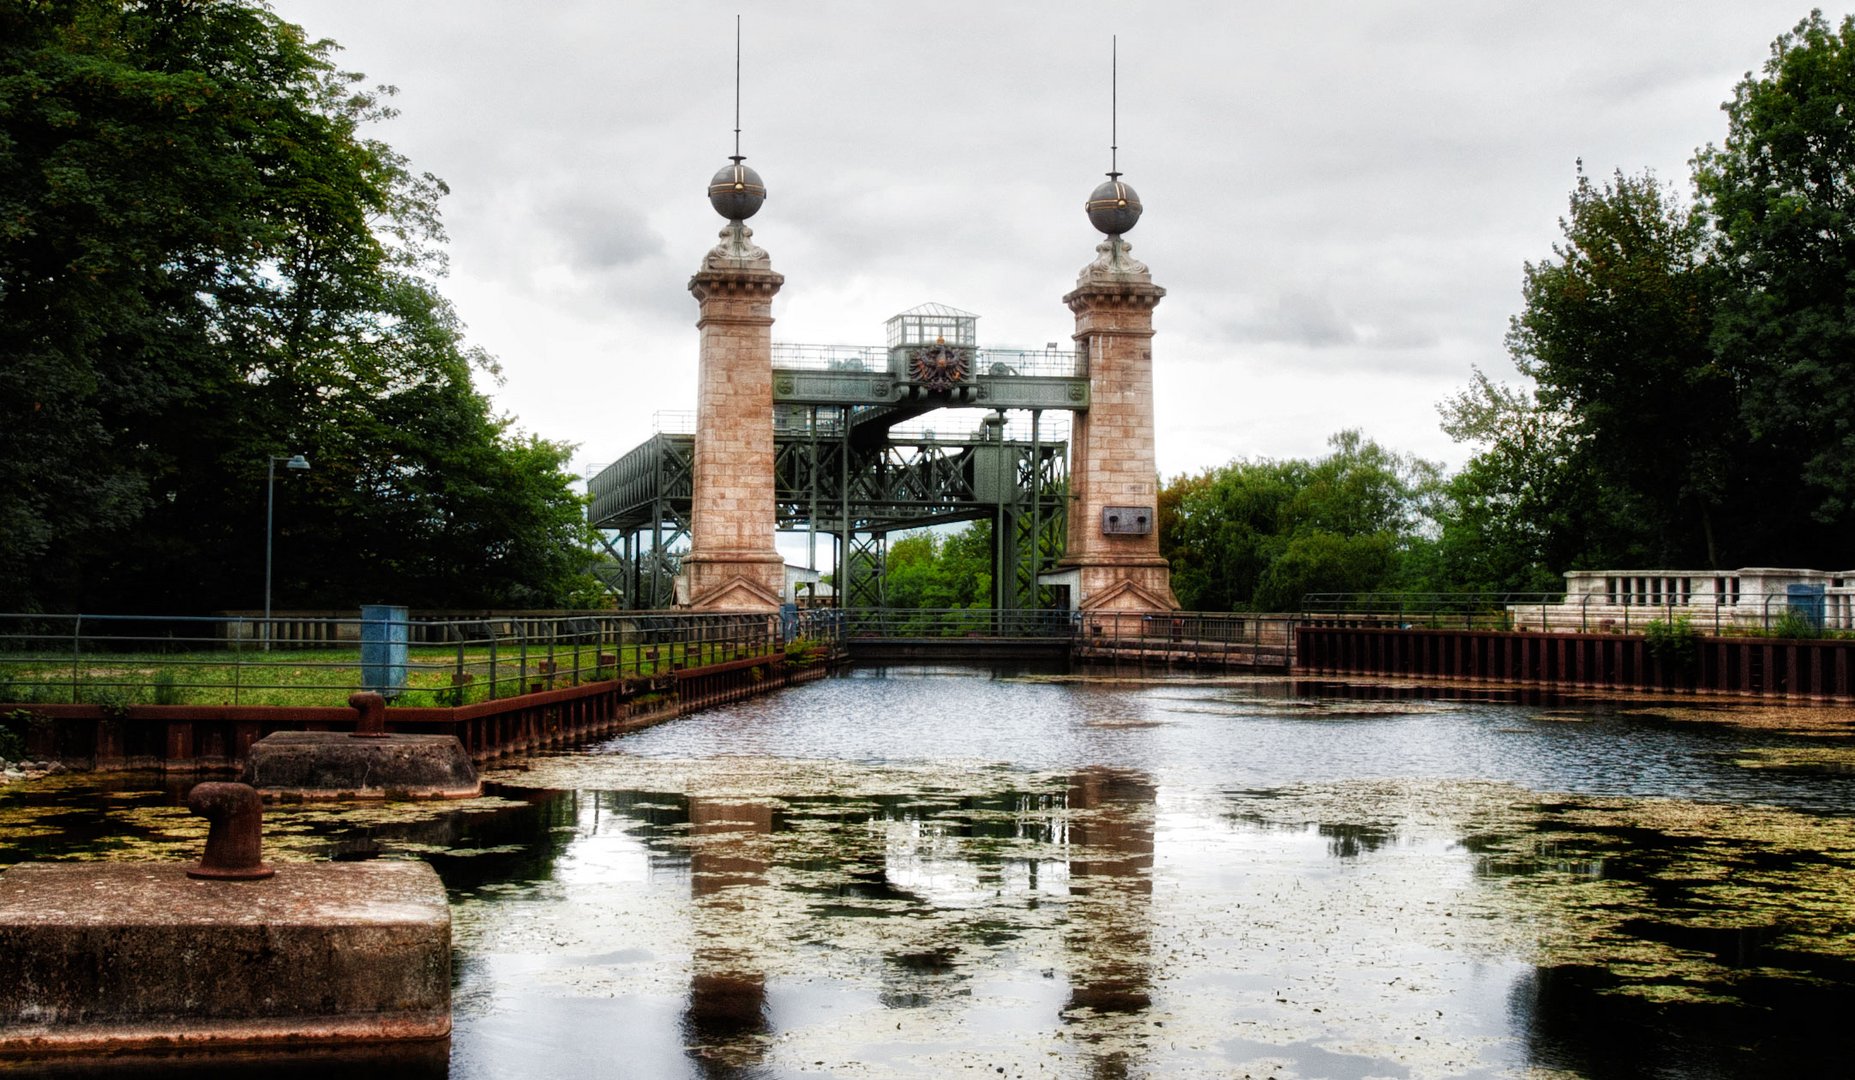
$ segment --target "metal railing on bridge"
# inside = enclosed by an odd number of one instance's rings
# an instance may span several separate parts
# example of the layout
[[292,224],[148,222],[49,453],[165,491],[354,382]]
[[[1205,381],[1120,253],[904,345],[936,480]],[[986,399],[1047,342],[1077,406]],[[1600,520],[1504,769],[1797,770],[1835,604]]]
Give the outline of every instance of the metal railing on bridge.
[[[971,371],[975,377],[1044,377],[1085,378],[1089,375],[1088,355],[1074,350],[1052,348],[1026,349],[977,347],[972,350]],[[870,373],[889,372],[892,361],[889,348],[871,346],[828,345],[774,342],[771,347],[772,366],[775,370],[850,373]]]
[[1077,633],[1077,619],[1067,611],[981,609],[850,608],[844,611],[842,623],[845,636],[850,639],[877,639],[889,641],[916,639],[1006,639],[1014,641],[1073,641]]
[[1131,661],[1172,665],[1280,670],[1292,664],[1297,616],[1247,613],[1068,611],[961,609],[852,609],[845,613],[844,630],[847,642],[950,642],[962,638],[983,650],[989,643],[1066,645],[1074,657],[1087,661]]

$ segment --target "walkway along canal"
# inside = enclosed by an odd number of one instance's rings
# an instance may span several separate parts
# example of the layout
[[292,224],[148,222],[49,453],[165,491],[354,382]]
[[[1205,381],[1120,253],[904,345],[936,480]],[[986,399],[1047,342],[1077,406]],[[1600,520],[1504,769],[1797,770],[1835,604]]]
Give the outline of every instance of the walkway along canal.
[[[439,643],[409,665],[449,679],[448,688],[409,690],[388,714],[394,732],[457,735],[478,762],[637,729],[693,710],[817,678],[835,663],[1026,662],[1104,664],[1141,671],[1227,671],[1456,680],[1548,688],[1659,693],[1689,692],[1828,702],[1855,702],[1855,641],[1710,637],[1690,643],[1679,653],[1660,652],[1642,635],[1409,627],[1372,619],[1174,613],[1166,616],[963,610],[815,613],[798,620],[636,613],[586,617],[519,616],[510,622],[499,670],[497,638],[467,642],[458,626],[483,629],[487,622],[411,624],[420,640]],[[277,730],[348,730],[355,722],[354,710],[338,705],[161,703],[162,691],[253,698],[306,692],[277,671],[328,675],[331,695],[366,670],[353,665],[353,629],[291,616],[286,622],[302,639],[211,628],[218,648],[234,650],[229,687],[219,654],[123,654],[123,649],[175,641],[141,634],[9,634],[0,658],[0,699],[0,721],[22,740],[26,759],[95,768],[160,767],[179,772],[235,768],[253,741]],[[239,657],[238,642],[255,635],[281,649]]]
[[[384,679],[399,688],[386,728],[394,733],[456,735],[476,761],[581,742],[654,724],[691,711],[821,677],[844,658],[840,620],[828,614],[784,617],[626,615],[516,616],[501,632],[504,646],[499,666],[497,629],[487,620],[400,623],[401,636],[443,643],[414,654],[402,646],[394,676],[361,645],[357,664],[358,620],[278,619],[304,637],[288,639],[266,628],[256,636],[277,650],[242,656],[237,645],[250,631],[227,634],[222,620],[74,617],[78,628],[60,637],[17,616],[0,657],[0,723],[22,743],[26,759],[82,768],[159,768],[175,772],[235,769],[256,740],[277,731],[352,731],[359,718],[354,707],[299,702],[342,699],[351,689],[378,689]],[[441,688],[407,688],[408,672],[449,678]],[[233,703],[161,703],[161,697],[226,698]],[[194,633],[176,639],[171,628],[175,623]],[[94,627],[88,639],[80,631],[84,618]],[[289,704],[252,702],[267,696]]]

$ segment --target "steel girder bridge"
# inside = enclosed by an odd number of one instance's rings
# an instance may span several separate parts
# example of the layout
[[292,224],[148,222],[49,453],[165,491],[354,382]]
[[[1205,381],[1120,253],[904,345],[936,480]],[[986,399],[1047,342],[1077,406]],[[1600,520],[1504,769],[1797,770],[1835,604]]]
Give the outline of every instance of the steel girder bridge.
[[[818,536],[831,540],[831,569],[842,606],[884,607],[886,548],[891,534],[962,521],[990,521],[992,528],[993,608],[1018,610],[1068,605],[1038,578],[1054,568],[1065,547],[1068,497],[1067,415],[1089,404],[1088,359],[1072,351],[980,349],[975,339],[975,315],[931,303],[888,319],[888,347],[772,345],[776,518],[781,532],[807,534],[815,567]],[[695,435],[661,430],[592,478],[589,518],[618,567],[606,584],[625,608],[646,609],[672,605],[678,552],[689,538]],[[898,426],[947,409],[983,410],[957,434],[898,430]]]

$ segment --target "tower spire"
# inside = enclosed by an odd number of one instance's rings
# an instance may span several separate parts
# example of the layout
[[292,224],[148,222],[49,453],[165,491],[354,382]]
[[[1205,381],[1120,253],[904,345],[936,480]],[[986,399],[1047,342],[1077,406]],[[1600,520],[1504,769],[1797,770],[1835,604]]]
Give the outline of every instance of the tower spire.
[[745,159],[740,152],[740,136],[741,130],[740,119],[741,83],[741,15],[737,13],[736,56],[735,61],[735,97],[734,154],[730,159],[738,164]]
[[1112,35],[1111,40],[1111,169],[1107,175],[1112,179],[1116,179],[1121,175],[1118,171],[1118,35]]
[[1142,211],[1142,205],[1132,187],[1121,180],[1122,173],[1118,169],[1118,34],[1111,37],[1111,169],[1107,174],[1108,180],[1096,188],[1085,205],[1085,210],[1095,227],[1110,237],[1110,246],[1120,261],[1116,263],[1117,268],[1133,265],[1125,262],[1126,244],[1119,238],[1136,224]]
[[711,180],[708,191],[712,207],[730,222],[735,235],[734,246],[745,251],[745,236],[749,234],[736,227],[756,213],[764,202],[767,194],[764,184],[755,170],[744,165],[744,157],[740,151],[741,66],[742,50],[741,16],[737,13],[734,102],[734,154],[730,156],[731,165],[722,167]]

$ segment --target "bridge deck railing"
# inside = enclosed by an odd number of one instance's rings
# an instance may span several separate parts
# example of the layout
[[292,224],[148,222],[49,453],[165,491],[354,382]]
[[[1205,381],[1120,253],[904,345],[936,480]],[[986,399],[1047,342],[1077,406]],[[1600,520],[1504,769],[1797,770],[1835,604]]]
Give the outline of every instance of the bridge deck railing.
[[1076,635],[1076,621],[1071,612],[1063,611],[989,609],[928,609],[850,608],[843,613],[844,635],[850,639],[906,640],[913,639],[1007,639],[1015,641],[1073,641]]

